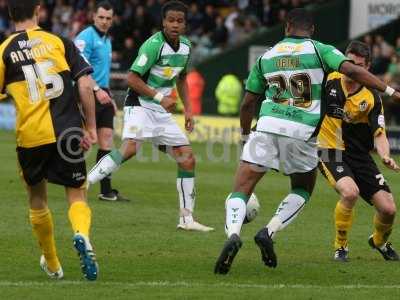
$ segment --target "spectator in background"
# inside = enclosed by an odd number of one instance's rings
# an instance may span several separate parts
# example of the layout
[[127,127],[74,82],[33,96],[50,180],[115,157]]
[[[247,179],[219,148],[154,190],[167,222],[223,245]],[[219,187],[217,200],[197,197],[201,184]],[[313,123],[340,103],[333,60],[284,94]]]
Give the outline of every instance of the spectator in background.
[[225,116],[233,116],[238,114],[239,109],[239,105],[242,95],[242,84],[236,75],[232,74],[227,74],[222,77],[217,86],[215,91],[215,95],[218,103],[218,113]]
[[203,20],[203,33],[207,33],[206,34],[214,30],[216,26],[216,21],[217,14],[213,5],[209,4],[205,6],[205,14]]
[[136,57],[138,53],[138,46],[135,42],[135,40],[131,37],[127,37],[124,42],[124,46],[122,52],[121,50],[120,65],[120,69],[124,70],[128,70],[131,66],[133,62],[131,57]]
[[390,59],[382,55],[382,49],[379,45],[375,44],[372,47],[372,60],[371,67],[370,69],[372,73],[379,76],[380,75],[384,75],[387,70],[388,66],[390,62]]
[[190,102],[191,102],[192,110],[193,115],[201,115],[202,111],[202,98],[205,86],[205,81],[203,77],[200,72],[195,69],[193,69],[187,74],[186,79],[188,89],[187,92],[187,97]]
[[385,41],[382,35],[377,35],[375,38],[375,45],[376,45],[380,48],[381,54],[383,57],[388,59],[392,56],[394,52],[394,48]]
[[216,23],[216,27],[215,28],[211,34],[210,40],[214,46],[214,50],[212,54],[216,54],[222,52],[225,47],[227,43],[228,37],[228,31],[224,23],[224,19],[222,16],[218,15],[215,22]]
[[228,39],[228,44],[231,46],[236,45],[240,43],[246,39],[246,35],[244,27],[244,23],[243,18],[239,15],[238,17],[234,19],[234,27],[230,34],[229,38]]
[[273,11],[271,2],[273,1],[269,0],[263,0],[263,11],[261,21],[263,24],[264,25],[269,26],[271,25],[273,21],[273,17],[272,13]]
[[204,17],[199,8],[198,4],[194,1],[190,6],[188,14],[188,22],[189,30],[190,30],[192,34],[199,34],[201,33],[203,20]]

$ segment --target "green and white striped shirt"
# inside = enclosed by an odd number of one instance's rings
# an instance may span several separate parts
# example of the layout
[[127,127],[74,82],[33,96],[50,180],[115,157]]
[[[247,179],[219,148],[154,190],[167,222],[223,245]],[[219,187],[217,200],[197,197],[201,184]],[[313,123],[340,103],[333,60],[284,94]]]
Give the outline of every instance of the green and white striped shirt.
[[306,141],[317,134],[317,130],[322,119],[325,105],[321,96],[326,75],[333,71],[337,71],[342,63],[348,59],[341,52],[332,46],[323,44],[308,38],[294,37],[287,37],[268,50],[265,54],[259,57],[248,78],[246,85],[246,90],[253,93],[266,95],[262,104],[257,125],[257,130],[286,136]]
[[[188,63],[191,50],[191,44],[189,40],[181,35],[180,40],[179,49],[174,49],[167,41],[163,32],[157,32],[147,40],[143,44],[140,48],[138,55],[133,64],[130,70],[139,74],[146,83],[148,85],[165,96],[169,96],[176,84],[176,78],[181,75],[186,73]],[[125,102],[125,106],[133,106],[138,105],[160,112],[166,112],[164,108],[156,101],[149,97],[138,95],[133,90],[128,90],[128,94]]]

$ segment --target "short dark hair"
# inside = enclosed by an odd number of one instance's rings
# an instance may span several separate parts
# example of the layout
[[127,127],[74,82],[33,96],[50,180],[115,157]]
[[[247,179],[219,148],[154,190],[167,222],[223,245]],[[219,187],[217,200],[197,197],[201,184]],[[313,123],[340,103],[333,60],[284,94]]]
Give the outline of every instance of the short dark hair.
[[371,50],[369,46],[366,43],[356,40],[353,41],[352,40],[346,49],[345,53],[346,55],[350,54],[350,53],[360,57],[362,57],[367,61],[365,62],[370,63],[371,59]]
[[32,18],[34,14],[35,9],[39,4],[40,6],[40,0],[8,0],[8,9],[10,17],[14,22],[22,22],[24,21]]
[[97,3],[95,7],[95,12],[96,12],[100,9],[98,8],[102,8],[108,11],[111,10],[115,11],[114,10],[114,9],[112,5],[109,1],[101,1]]
[[296,8],[291,10],[288,14],[286,18],[286,23],[287,23],[295,27],[295,28],[304,30],[309,31],[311,30],[314,24],[314,19],[312,13],[306,9],[302,8]]
[[183,12],[186,18],[188,13],[188,9],[186,5],[182,2],[181,1],[173,0],[174,1],[169,1],[165,3],[162,7],[162,17],[164,20],[166,16],[168,11],[176,11]]

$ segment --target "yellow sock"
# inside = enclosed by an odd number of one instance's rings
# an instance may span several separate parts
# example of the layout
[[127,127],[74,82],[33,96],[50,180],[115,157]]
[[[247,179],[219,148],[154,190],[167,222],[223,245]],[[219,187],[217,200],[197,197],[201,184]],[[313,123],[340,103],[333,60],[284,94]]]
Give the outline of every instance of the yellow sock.
[[54,236],[53,222],[51,214],[49,208],[38,210],[30,209],[30,221],[32,225],[34,233],[38,239],[39,245],[46,260],[49,270],[53,272],[57,271],[60,267],[60,263],[57,256],[55,243]]
[[347,239],[348,232],[350,229],[352,225],[353,217],[353,209],[349,209],[343,206],[341,202],[339,200],[338,202],[335,209],[335,226],[336,230],[335,245],[335,249],[337,249],[341,247],[347,247],[348,243],[348,237]]
[[87,237],[89,237],[89,234],[91,222],[91,211],[89,207],[86,202],[82,201],[75,201],[77,202],[73,202],[69,209],[68,216],[69,214],[69,219],[71,223],[74,233],[81,233]]
[[380,247],[384,245],[387,241],[390,234],[391,234],[393,223],[386,224],[381,222],[376,214],[374,217],[374,225],[375,229],[373,235],[373,241],[375,246]]

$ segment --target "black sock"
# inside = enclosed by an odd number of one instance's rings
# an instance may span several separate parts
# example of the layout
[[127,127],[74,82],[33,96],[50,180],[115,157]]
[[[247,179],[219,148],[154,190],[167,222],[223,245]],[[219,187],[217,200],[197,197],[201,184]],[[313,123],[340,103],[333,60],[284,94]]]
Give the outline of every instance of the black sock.
[[[106,194],[112,192],[111,181],[111,176],[112,175],[108,176],[107,177],[100,181],[101,191],[102,194]],[[105,150],[99,149],[97,153],[97,158],[96,162],[97,162],[103,157],[112,151],[108,150]]]

